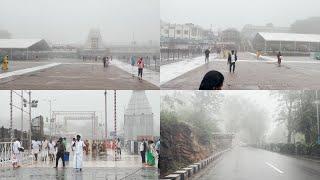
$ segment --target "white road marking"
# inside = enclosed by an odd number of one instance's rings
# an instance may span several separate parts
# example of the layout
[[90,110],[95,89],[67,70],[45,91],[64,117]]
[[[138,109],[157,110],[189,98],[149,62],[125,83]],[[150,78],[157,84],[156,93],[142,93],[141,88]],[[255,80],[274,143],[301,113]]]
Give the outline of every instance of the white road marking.
[[7,77],[20,75],[32,72],[37,71],[44,69],[50,68],[61,64],[62,63],[50,63],[52,64],[41,65],[43,66],[38,66],[30,68],[22,69],[10,72],[2,73],[0,75],[0,79],[7,78]]
[[267,162],[265,162],[266,164],[281,174],[285,173],[279,169],[271,164]]

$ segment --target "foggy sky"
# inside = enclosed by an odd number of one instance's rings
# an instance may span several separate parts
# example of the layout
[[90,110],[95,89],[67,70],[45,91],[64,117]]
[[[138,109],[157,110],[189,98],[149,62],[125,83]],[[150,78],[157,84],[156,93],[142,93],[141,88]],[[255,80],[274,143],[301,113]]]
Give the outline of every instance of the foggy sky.
[[90,29],[95,28],[100,29],[102,37],[106,44],[125,44],[133,40],[133,33],[137,42],[159,41],[159,0],[70,0],[1,0],[0,22],[1,28],[9,31],[14,38],[44,38],[55,43],[84,43],[88,35]]
[[[221,131],[225,133],[231,133],[226,131],[225,126],[226,121],[226,116],[233,114],[250,114],[250,108],[245,112],[241,112],[243,108],[239,107],[240,108],[230,109],[226,108],[226,100],[233,98],[239,98],[239,100],[247,100],[248,102],[252,102],[263,109],[265,113],[264,115],[268,120],[268,125],[269,129],[267,130],[266,135],[269,136],[276,130],[279,125],[275,120],[277,119],[278,115],[278,111],[279,103],[277,99],[278,97],[274,96],[270,94],[272,91],[263,90],[255,91],[231,90],[224,90],[222,91],[211,91],[211,93],[216,93],[222,95],[222,99],[219,110],[214,114],[212,118],[217,120],[218,125]],[[174,92],[179,92],[185,96],[184,100],[188,102],[188,97],[191,97],[194,91],[176,91],[170,90],[172,91],[161,91],[161,97],[167,95],[171,96],[174,95]],[[246,106],[246,104],[244,103],[241,105]]]
[[205,28],[210,28],[211,23],[213,28],[223,29],[229,27],[233,27],[240,30],[245,24],[264,25],[268,23],[272,23],[276,26],[289,26],[296,20],[303,19],[314,16],[319,16],[320,14],[319,10],[320,2],[319,0],[195,0],[160,0],[160,16],[162,20],[173,23],[192,23],[200,25]]
[[[50,117],[49,104],[47,100],[52,99],[52,111],[97,111],[97,115],[99,118],[99,123],[104,121],[104,91],[66,91],[53,91],[32,91],[32,99],[39,99],[38,108],[32,108],[32,117],[35,117],[41,115],[45,118]],[[154,114],[154,129],[155,133],[159,134],[160,130],[160,91],[145,91],[153,112]],[[124,111],[127,106],[131,96],[132,91],[120,90],[117,93],[117,126],[119,131],[121,126],[123,128],[123,123]],[[10,99],[10,91],[1,90],[0,93],[0,108],[0,126],[4,125],[5,127],[9,127],[10,113],[10,105],[9,107]],[[107,91],[107,101],[108,101],[107,105],[108,113],[107,111],[108,121],[108,132],[113,131],[113,126],[114,114],[113,108],[113,91]],[[20,129],[21,115],[21,111],[14,108],[13,111],[13,127]],[[13,95],[13,104],[20,106],[21,101],[17,95]],[[28,114],[25,114],[24,119],[24,127],[28,127]],[[23,96],[27,97],[26,92]],[[16,92],[20,93],[20,90],[16,91]]]

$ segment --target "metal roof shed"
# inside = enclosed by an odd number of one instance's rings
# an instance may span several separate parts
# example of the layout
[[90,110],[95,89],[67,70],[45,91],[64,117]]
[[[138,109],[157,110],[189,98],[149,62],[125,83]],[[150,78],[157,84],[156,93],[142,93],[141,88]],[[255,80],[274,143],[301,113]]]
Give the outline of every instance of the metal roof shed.
[[11,52],[11,59],[12,57],[12,50],[18,49],[19,50],[26,50],[27,52],[27,60],[28,58],[28,51],[46,51],[50,50],[50,47],[47,42],[43,39],[0,39],[0,49],[9,49]]
[[[274,43],[278,44],[279,48],[279,50],[282,50],[282,47],[286,44],[290,43],[295,51],[297,50],[297,44],[304,44],[308,46],[308,50],[311,51],[312,49],[319,50],[320,48],[320,34],[307,34],[287,33],[276,33],[258,32],[254,39],[254,44],[258,45],[259,48],[263,48],[266,51],[270,44],[274,44]],[[262,47],[261,43],[263,43]]]

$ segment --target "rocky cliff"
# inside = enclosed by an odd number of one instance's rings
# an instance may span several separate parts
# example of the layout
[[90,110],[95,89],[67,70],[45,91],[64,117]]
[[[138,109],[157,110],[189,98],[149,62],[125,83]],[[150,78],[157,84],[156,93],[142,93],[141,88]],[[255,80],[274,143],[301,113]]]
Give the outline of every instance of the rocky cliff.
[[196,130],[193,129],[188,125],[184,123],[178,122],[165,121],[161,123],[161,144],[160,167],[160,171],[162,177],[181,168],[185,167],[192,163],[197,162],[207,157],[215,152],[215,145],[209,143],[205,144],[201,144],[201,140],[199,134]]

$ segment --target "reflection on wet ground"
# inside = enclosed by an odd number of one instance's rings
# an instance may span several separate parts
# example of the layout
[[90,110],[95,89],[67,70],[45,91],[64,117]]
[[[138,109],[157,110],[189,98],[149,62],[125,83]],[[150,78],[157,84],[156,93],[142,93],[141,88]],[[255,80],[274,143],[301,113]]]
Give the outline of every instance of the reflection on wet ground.
[[158,169],[154,167],[144,167],[142,163],[139,155],[133,155],[123,152],[122,156],[115,161],[114,155],[113,151],[109,150],[108,153],[102,154],[94,154],[84,155],[83,162],[83,168],[81,172],[73,169],[73,155],[71,152],[70,156],[69,161],[66,161],[66,167],[62,169],[62,160],[59,161],[58,169],[52,168],[55,166],[55,162],[51,162],[49,161],[45,162],[41,161],[34,162],[30,165],[23,165],[21,168],[13,170],[12,168],[0,169],[0,179],[11,180],[35,180],[53,179],[56,180],[86,180],[105,179],[109,180],[132,179],[151,179],[149,180],[158,179],[159,174]]
[[153,180],[158,179],[158,169],[149,167],[147,168],[126,168],[96,167],[84,168],[81,172],[69,167],[63,168],[62,167],[57,169],[48,167],[42,168],[38,167],[38,168],[32,167],[34,168],[21,168],[14,170],[7,170],[5,171],[1,170],[0,173],[1,176],[0,179],[13,180],[45,180],[43,179],[54,180],[103,180],[101,179],[107,180],[134,179],[146,179]]

